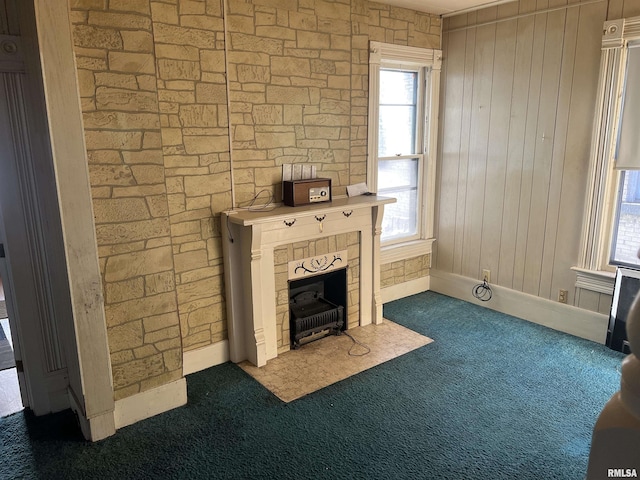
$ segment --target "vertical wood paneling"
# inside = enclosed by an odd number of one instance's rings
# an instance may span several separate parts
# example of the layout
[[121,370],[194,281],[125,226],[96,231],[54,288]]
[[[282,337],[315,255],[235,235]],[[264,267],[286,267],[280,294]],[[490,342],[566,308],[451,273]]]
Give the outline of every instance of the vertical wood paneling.
[[471,128],[469,142],[469,160],[467,180],[467,201],[464,219],[464,225],[462,259],[462,276],[476,277],[479,273],[480,265],[480,249],[484,209],[485,183],[487,168],[487,156],[489,123],[491,112],[491,95],[493,83],[493,62],[494,58],[496,25],[492,24],[478,28],[476,35],[476,47],[474,51],[474,77],[471,108]]
[[609,0],[608,10],[607,15],[607,20],[613,20],[623,18],[624,0]]
[[[557,99],[557,111],[556,126],[553,141],[552,166],[551,175],[552,182],[550,187],[549,204],[544,240],[540,289],[539,295],[546,298],[554,298],[558,288],[563,288],[573,292],[565,275],[553,277],[556,263],[556,251],[562,189],[565,180],[564,176],[565,160],[567,152],[567,137],[568,131],[571,94],[571,87],[574,80],[574,69],[579,13],[579,9],[569,9],[566,13],[559,89]],[[572,272],[567,270],[567,274],[572,276]],[[570,297],[569,302],[573,302]]]
[[498,5],[497,9],[498,11],[497,18],[501,19],[513,17],[519,13],[519,6],[518,2],[509,2],[504,4]]
[[[531,65],[533,49],[534,17],[526,17],[515,21],[516,27],[516,55],[513,74],[514,78],[510,101],[511,119],[507,134],[508,151],[506,180],[504,188],[504,206],[501,231],[500,252],[501,261],[498,267],[497,283],[512,288],[513,284],[518,223],[519,203],[519,196],[521,189],[521,180],[523,172],[524,148],[524,142],[526,126],[526,116]],[[495,275],[492,280],[497,281]]]
[[492,173],[485,176],[485,188],[484,217],[482,231],[480,257],[480,268],[492,271],[497,276],[499,269],[501,253],[501,234],[504,206],[504,193],[506,181],[508,154],[508,136],[504,134],[510,130],[512,93],[515,77],[514,64],[516,56],[516,34],[517,22],[501,22],[496,25],[496,41],[494,56],[491,107],[491,114],[488,137],[487,171]]
[[475,75],[474,69],[476,29],[466,30],[464,77],[462,107],[462,117],[460,133],[460,151],[458,172],[459,172],[457,189],[455,225],[453,250],[454,258],[453,273],[461,274],[462,270],[463,243],[465,228],[465,215],[467,199],[467,183],[468,173],[471,124],[472,117],[471,112],[471,106]]
[[622,16],[626,18],[640,15],[640,1],[636,0],[624,0],[623,11]]
[[555,250],[553,264],[553,274],[550,298],[555,299],[559,288],[568,289],[570,293],[570,302],[576,275],[569,269],[577,264],[577,260],[585,203],[590,144],[593,126],[596,94],[600,61],[601,30],[603,19],[606,14],[606,2],[587,5],[571,10],[570,15],[578,15],[574,57],[572,81],[570,91],[569,113],[559,206],[558,228],[555,237]]
[[600,299],[601,294],[597,292],[581,289],[579,289],[578,296],[576,300],[578,307],[593,311],[599,311]]
[[611,295],[596,292],[583,289],[577,289],[576,296],[576,306],[582,308],[600,313],[605,315],[609,315],[611,311],[612,297]]
[[640,15],[640,1],[636,0],[608,0],[607,16],[607,20],[614,20],[622,18],[631,17]]
[[0,34],[7,35],[19,35],[20,33],[19,25],[15,0],[0,0]]
[[529,216],[529,234],[527,240],[523,291],[538,296],[540,289],[540,281],[543,264],[543,251],[547,226],[548,214],[556,210],[557,206],[551,204],[552,182],[556,184],[557,178],[552,177],[552,156],[557,114],[559,84],[566,12],[562,10],[547,14],[546,29],[542,70],[540,96],[534,148],[534,159],[532,189],[532,197]]
[[[450,18],[446,26],[453,31],[446,33],[444,84],[439,186],[436,269],[479,279],[481,269],[490,268],[495,284],[556,300],[558,287],[566,289],[573,295],[575,275],[570,269],[577,261],[584,204],[588,158],[599,64],[601,27],[607,15],[608,2],[599,3],[525,16],[476,27],[471,15]],[[576,0],[521,0],[520,2],[477,12],[475,22],[484,22],[505,17],[505,12],[524,14],[572,3]],[[600,300],[584,299],[592,309],[601,310]]]
[[[513,288],[522,291],[524,287],[524,283],[527,246],[527,241],[529,233],[529,217],[531,210],[533,180],[535,161],[535,152],[537,141],[537,122],[540,105],[540,101],[547,17],[546,13],[534,16],[534,32],[531,69],[529,73],[530,79],[527,95],[528,100],[526,114],[526,123],[524,143],[524,153],[519,201],[518,224],[516,238],[516,251],[514,269]],[[539,196],[534,199],[539,202]]]
[[6,9],[6,0],[0,0],[0,34],[4,35],[8,34],[8,21]]
[[519,6],[519,13],[522,14],[533,12],[534,12],[539,9],[538,2],[538,0],[520,0],[522,1],[518,2]]
[[453,127],[441,130],[441,168],[437,169],[439,177],[438,183],[437,227],[438,225],[436,248],[441,244],[444,246],[439,253],[436,267],[446,271],[453,271],[453,248],[447,248],[455,245],[455,237],[457,197],[457,184],[459,176],[460,152],[460,134],[462,122],[462,108],[463,102],[466,31],[459,31],[446,35],[443,39],[444,45],[450,53],[443,64],[443,74],[449,81],[442,86],[442,103],[452,107],[442,112],[443,122]]
[[612,296],[610,295],[604,294],[600,294],[598,310],[596,310],[600,313],[604,314],[609,315],[611,311],[612,301]]

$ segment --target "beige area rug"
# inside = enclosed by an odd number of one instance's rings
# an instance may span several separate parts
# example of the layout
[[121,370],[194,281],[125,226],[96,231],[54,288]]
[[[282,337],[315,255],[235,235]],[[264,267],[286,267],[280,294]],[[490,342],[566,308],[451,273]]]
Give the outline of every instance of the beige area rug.
[[365,353],[365,349],[358,345],[353,346],[353,341],[346,335],[326,337],[304,345],[299,349],[286,352],[271,360],[265,366],[258,368],[246,361],[239,364],[241,368],[283,401],[290,402],[344,379],[433,342],[433,340],[397,324],[385,319],[382,324],[354,328],[347,331],[357,340],[367,345],[371,350],[366,356],[350,356],[349,349],[354,354]]

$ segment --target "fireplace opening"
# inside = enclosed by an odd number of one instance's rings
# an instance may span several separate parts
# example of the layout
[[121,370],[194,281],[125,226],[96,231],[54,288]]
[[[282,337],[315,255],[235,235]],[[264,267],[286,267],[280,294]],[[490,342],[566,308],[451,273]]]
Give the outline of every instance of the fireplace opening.
[[319,339],[330,334],[338,335],[346,329],[347,309],[347,268],[345,267],[321,275],[289,281],[289,307],[291,348],[296,349],[305,343]]

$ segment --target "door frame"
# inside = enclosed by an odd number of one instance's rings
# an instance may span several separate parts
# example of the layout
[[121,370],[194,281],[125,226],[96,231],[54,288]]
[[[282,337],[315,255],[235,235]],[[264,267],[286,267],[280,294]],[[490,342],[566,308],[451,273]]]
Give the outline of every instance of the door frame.
[[48,128],[48,138],[55,177],[72,315],[68,318],[59,319],[69,382],[68,390],[70,406],[78,415],[84,436],[95,441],[115,434],[113,386],[105,317],[101,276],[100,272],[83,126],[75,64],[68,0],[16,1],[27,71],[40,81]]

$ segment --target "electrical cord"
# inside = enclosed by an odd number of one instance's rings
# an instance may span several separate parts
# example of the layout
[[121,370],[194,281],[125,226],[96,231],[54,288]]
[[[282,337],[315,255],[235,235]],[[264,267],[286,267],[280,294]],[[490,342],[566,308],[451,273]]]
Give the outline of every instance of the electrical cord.
[[231,229],[229,216],[227,213],[226,218],[227,234],[229,242],[232,243],[234,243],[234,239],[231,233]]
[[[237,209],[240,209],[254,212],[257,211],[270,211],[276,208],[273,195],[268,189],[262,189],[256,193],[247,206],[238,206]],[[234,239],[231,233],[229,215],[227,215],[226,218],[228,237],[229,242],[233,244]],[[264,204],[255,205],[261,194],[265,193],[265,191],[268,195]]]
[[[353,341],[353,343],[348,352],[348,355],[353,356],[364,356],[370,353],[371,349],[365,344],[354,338],[352,335],[345,331],[341,332],[348,337]],[[367,350],[363,353],[353,353],[352,351],[356,346],[359,346]]]
[[[270,211],[276,208],[273,195],[270,191],[266,189],[262,189],[256,193],[254,197],[250,200],[248,206],[240,206],[236,208],[252,211]],[[261,194],[266,192],[268,195],[265,203],[258,205],[256,203]]]
[[490,286],[485,279],[481,284],[476,285],[472,290],[472,295],[476,298],[484,302],[489,301],[492,297],[492,290]]

